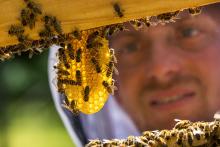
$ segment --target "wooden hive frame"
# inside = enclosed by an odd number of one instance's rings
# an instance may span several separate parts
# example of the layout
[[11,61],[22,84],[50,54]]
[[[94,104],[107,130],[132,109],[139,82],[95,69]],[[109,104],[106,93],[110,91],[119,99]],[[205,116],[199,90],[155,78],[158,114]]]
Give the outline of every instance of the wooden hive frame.
[[[219,2],[220,0],[179,0],[175,1],[171,0],[156,0],[158,1],[150,0],[117,0],[119,1],[111,0],[96,0],[94,3],[94,0],[61,0],[57,1],[51,0],[33,0],[41,5],[43,13],[55,16],[61,21],[62,26],[64,33],[68,33],[76,27],[82,30],[117,23],[123,22],[134,19],[140,18],[146,16],[152,16],[157,15],[163,13],[175,11],[193,7],[201,6],[213,3]],[[8,32],[10,25],[19,23],[19,18],[21,9],[25,6],[24,0],[1,0],[0,3],[1,7],[0,12],[0,47],[3,47],[9,45],[17,44],[18,42],[16,37],[12,37],[8,35]],[[30,29],[26,30],[32,39],[39,39],[38,32],[42,28],[43,24],[39,21],[38,21],[35,28],[31,30]],[[115,14],[113,7],[113,3],[119,3],[124,13],[124,17],[120,18]]]

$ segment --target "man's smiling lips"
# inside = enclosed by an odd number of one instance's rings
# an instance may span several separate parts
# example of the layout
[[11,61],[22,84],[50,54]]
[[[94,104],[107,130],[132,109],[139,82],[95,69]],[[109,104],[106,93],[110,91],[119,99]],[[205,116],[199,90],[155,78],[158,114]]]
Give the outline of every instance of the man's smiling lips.
[[166,108],[173,107],[177,107],[182,104],[187,103],[187,100],[190,100],[196,96],[196,94],[195,92],[191,90],[181,89],[173,89],[169,90],[166,90],[155,92],[156,93],[148,97],[149,98],[149,102],[148,100],[150,106],[153,107],[157,108],[162,107]]

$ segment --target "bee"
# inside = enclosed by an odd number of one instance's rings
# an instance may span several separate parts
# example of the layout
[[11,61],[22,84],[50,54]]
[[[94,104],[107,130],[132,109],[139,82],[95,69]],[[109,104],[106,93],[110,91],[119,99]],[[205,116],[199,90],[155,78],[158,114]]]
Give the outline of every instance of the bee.
[[63,44],[65,48],[65,43],[63,42],[66,42],[66,36],[64,34],[60,34],[59,36],[58,34],[58,42],[61,44],[59,45]]
[[65,100],[64,103],[62,106],[71,112],[75,115],[78,115],[79,113],[79,111],[77,107],[77,102],[74,100],[72,100],[69,104],[69,100],[67,104]]
[[137,19],[145,25],[145,26],[150,27],[151,25],[150,17],[145,17],[143,18]]
[[198,15],[201,13],[201,7],[193,7],[195,8],[190,8],[188,9],[189,13],[193,16]]
[[111,92],[112,94],[112,90],[111,86],[106,82],[108,81],[103,81],[102,84],[110,94]]
[[137,30],[141,28],[142,26],[142,22],[138,20],[133,20],[128,22]]
[[50,38],[54,36],[54,34],[53,34],[51,29],[49,28],[45,28],[39,32],[39,36],[42,38]]
[[128,136],[126,140],[126,145],[129,146],[134,145],[135,141],[135,136]]
[[152,140],[149,140],[147,144],[154,147],[155,145],[156,147],[156,142]]
[[63,48],[65,48],[65,43],[64,42],[60,42],[60,46]]
[[29,18],[27,24],[28,24],[30,29],[33,29],[35,26],[36,19],[36,15],[35,14],[31,12],[29,16]]
[[76,81],[68,79],[58,79],[58,85],[62,84],[71,85],[76,85],[78,83]]
[[107,72],[106,73],[107,78],[108,77],[112,74],[114,65],[115,64],[111,61],[110,61],[107,66],[108,66]]
[[86,103],[89,99],[90,87],[88,86],[86,86],[84,90],[84,95],[83,99]]
[[[27,35],[20,35],[18,36],[17,37],[19,42],[23,43],[24,44],[26,43],[24,42],[30,41]],[[31,44],[30,45],[31,47]]]
[[101,42],[96,41],[90,44],[88,44],[85,46],[89,49],[92,48],[98,49],[104,46],[103,45]]
[[7,46],[9,47],[4,47],[0,48],[0,60],[3,61],[6,59],[10,59],[12,57],[11,53],[7,53],[3,51],[6,50],[12,50],[10,49],[14,47],[12,46]]
[[144,131],[142,134],[143,136],[147,138],[147,137],[151,137],[150,138],[154,136],[155,135],[151,132],[149,131]]
[[34,40],[33,42],[32,40],[32,45],[30,46],[35,47],[39,47],[40,45],[40,44],[39,40]]
[[176,142],[176,144],[181,146],[182,144],[183,146],[183,139],[182,138],[178,138]]
[[24,27],[20,25],[11,25],[8,31],[8,34],[11,36],[18,36],[23,34],[24,32]]
[[71,74],[67,71],[59,69],[57,72],[58,75],[63,75],[67,76]]
[[197,140],[200,140],[201,139],[201,135],[199,133],[195,133],[194,135]]
[[114,65],[113,61],[110,61],[107,66],[108,66],[106,74],[107,78],[108,77],[112,74],[113,70],[117,76],[119,73],[117,69]]
[[52,24],[55,30],[58,34],[62,34],[62,30],[61,26],[60,21],[58,21],[56,17],[53,17],[52,22]]
[[44,23],[47,27],[48,26],[52,25],[53,17],[54,16],[46,15],[44,17],[43,15],[42,21],[44,21]]
[[100,140],[96,139],[94,140],[90,140],[90,142],[84,147],[93,147],[97,146],[97,147],[102,145],[102,142]]
[[43,43],[42,48],[47,49],[52,45],[52,43],[50,39],[46,39],[44,45]]
[[76,81],[77,85],[82,85],[82,79],[80,70],[76,70]]
[[114,94],[114,90],[117,90],[117,88],[118,87],[114,86],[114,81],[112,81],[112,85],[109,85],[107,81],[103,81],[102,84],[104,86],[108,93],[115,95]]
[[205,131],[204,130],[205,134],[205,138],[208,139],[210,136],[210,132],[209,131],[210,129],[208,125],[206,125],[204,129]]
[[20,54],[21,52],[25,50],[26,52],[26,48],[24,44],[20,43],[17,45],[13,46],[9,46],[8,48],[10,51],[11,52]]
[[23,26],[26,26],[28,24],[29,10],[27,9],[22,9],[20,14],[21,18],[21,22]]
[[114,3],[113,6],[115,13],[116,11],[117,16],[121,18],[122,17],[125,15],[123,13],[124,9],[123,11],[118,3]]
[[29,9],[25,8],[26,9],[22,9],[21,12],[20,16],[21,22],[23,26],[27,26],[28,25],[31,30],[35,25],[37,15]]
[[70,34],[76,39],[80,40],[81,38],[81,33],[78,29],[74,29],[76,30],[73,30]]
[[167,145],[163,138],[159,137],[160,136],[155,136],[155,141],[157,141],[158,145],[163,147],[167,147]]
[[142,140],[141,138],[137,137],[136,136],[135,145],[136,146],[147,146],[147,143],[143,141]]
[[172,134],[168,133],[165,135],[165,138],[168,142],[171,138],[171,135]]
[[192,146],[193,142],[193,133],[192,132],[188,132],[187,135],[187,141],[190,146]]
[[125,29],[124,25],[122,24],[112,24],[114,25],[110,25],[105,27],[102,35],[101,36],[107,39],[109,38],[116,33],[120,31],[124,31]]
[[119,139],[114,139],[111,141],[111,145],[115,147],[120,145]]
[[176,137],[178,132],[177,131],[175,128],[173,131],[172,129],[170,133],[171,137]]
[[87,48],[92,48],[93,46],[92,45],[96,38],[98,37],[99,33],[100,32],[96,31],[92,33],[88,36],[86,43],[87,43]]
[[178,133],[178,137],[176,142],[178,145],[182,145],[183,144],[183,140],[184,132],[182,130]]
[[68,62],[67,63],[67,59],[63,48],[59,48],[58,50],[59,56],[59,60],[64,62],[64,66],[68,69],[70,68],[70,66]]
[[63,104],[64,104],[68,106],[70,105],[70,103],[67,97],[65,96],[64,95]]
[[24,0],[26,3],[28,8],[32,10],[34,13],[38,14],[42,14],[41,6],[38,4],[30,0]]
[[96,57],[92,57],[91,60],[92,63],[95,67],[97,73],[101,73],[101,68],[98,62],[95,58]]
[[168,130],[164,130],[160,131],[158,136],[164,138],[165,138],[165,136],[169,133]]
[[[24,48],[21,49],[23,50],[19,50],[23,52],[27,51],[31,52],[33,50],[31,44],[32,46],[32,40],[29,39],[28,35],[19,35],[17,38],[20,43],[23,44]],[[31,53],[29,53],[29,58],[31,58],[31,54],[30,56]]]
[[159,15],[157,15],[157,19],[161,21],[162,22],[166,22],[164,23],[169,22],[175,22],[174,19],[176,19],[176,18],[179,13],[179,11],[175,11],[175,12],[164,13]]
[[59,40],[58,42],[58,38],[59,37],[55,36],[51,39],[52,44],[58,44]]
[[39,42],[40,46],[44,46],[44,45],[46,41],[44,39],[40,39]]
[[82,51],[80,47],[76,52],[76,62],[81,62],[81,57]]
[[69,57],[73,60],[75,59],[74,54],[73,48],[72,44],[68,43],[67,46],[68,53]]
[[185,120],[173,119],[177,122],[174,127],[176,129],[180,129],[178,130],[188,128],[191,124],[192,123],[188,120]]
[[103,147],[111,147],[112,145],[110,140],[108,140],[104,139],[103,142]]

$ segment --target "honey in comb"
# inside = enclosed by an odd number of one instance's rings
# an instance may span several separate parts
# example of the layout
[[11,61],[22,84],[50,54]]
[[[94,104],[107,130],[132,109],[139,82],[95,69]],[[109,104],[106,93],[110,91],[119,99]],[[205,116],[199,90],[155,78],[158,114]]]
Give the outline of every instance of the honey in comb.
[[[92,114],[100,111],[106,102],[109,96],[109,91],[102,85],[103,81],[109,82],[110,87],[112,82],[112,76],[106,76],[108,70],[108,66],[107,66],[111,59],[109,46],[109,42],[105,38],[99,37],[96,38],[95,41],[101,43],[102,46],[91,48],[87,48],[88,39],[89,35],[95,32],[99,32],[101,34],[102,28],[94,29],[89,30],[81,31],[81,39],[73,39],[69,42],[72,46],[72,51],[76,57],[74,58],[67,56],[67,61],[70,66],[71,67],[67,69],[64,62],[60,60],[57,67],[59,73],[57,79],[63,79],[63,78],[75,81],[78,81],[79,77],[80,76],[76,74],[80,72],[81,84],[71,84],[59,82],[58,85],[60,92],[64,93],[69,101],[75,101],[76,103],[75,108],[81,112],[87,114]],[[92,59],[95,59],[101,70],[100,72],[97,72],[97,69],[92,62]],[[62,75],[60,71],[68,71],[71,75]],[[85,95],[85,87],[89,88],[89,94]],[[66,46],[64,51],[66,55],[70,52]],[[81,50],[79,55],[78,51],[79,53],[79,49]]]

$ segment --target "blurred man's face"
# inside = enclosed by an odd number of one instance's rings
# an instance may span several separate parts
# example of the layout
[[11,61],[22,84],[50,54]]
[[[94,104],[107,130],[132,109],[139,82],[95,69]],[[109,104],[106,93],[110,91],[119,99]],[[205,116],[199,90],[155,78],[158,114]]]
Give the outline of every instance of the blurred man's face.
[[148,130],[171,128],[173,123],[173,118],[188,119],[192,121],[205,120],[211,119],[213,115],[220,107],[220,24],[218,16],[211,11],[204,11],[199,16],[190,17],[189,15],[181,17],[177,22],[163,26],[159,25],[155,27],[144,28],[139,31],[132,30],[128,32],[122,32],[113,38],[111,47],[115,48],[118,60],[117,67],[120,73],[117,79],[119,91],[116,97],[119,102],[131,117],[141,131]]

